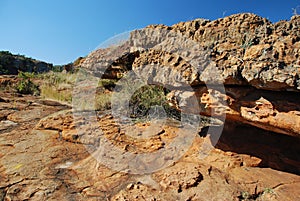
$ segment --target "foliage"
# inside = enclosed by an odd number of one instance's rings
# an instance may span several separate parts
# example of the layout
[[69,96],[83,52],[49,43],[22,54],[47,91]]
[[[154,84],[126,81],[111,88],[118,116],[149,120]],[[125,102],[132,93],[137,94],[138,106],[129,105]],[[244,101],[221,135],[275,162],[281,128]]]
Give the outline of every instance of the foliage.
[[100,87],[104,87],[104,88],[109,90],[112,91],[116,85],[117,80],[111,79],[100,79],[98,83],[99,88]]
[[99,111],[101,111],[106,110],[111,108],[111,100],[112,92],[114,89],[114,88],[116,85],[117,80],[111,79],[101,79],[98,81],[98,85],[95,97],[95,109]]
[[167,101],[166,95],[169,91],[163,87],[161,86],[152,85],[148,85],[142,87],[135,92],[131,98],[130,102],[129,100],[129,105],[132,118],[133,117],[141,118],[145,117],[153,106],[161,106],[165,111],[168,116],[177,119],[181,118],[180,117],[180,113],[174,109],[170,107]]
[[36,74],[33,72],[25,72],[19,71],[18,76],[20,78],[26,79],[30,79],[34,78]]
[[[28,64],[33,63],[34,60],[31,58],[26,57],[23,55],[15,55],[11,53],[8,51],[0,51],[0,64],[2,67],[2,69],[5,69],[9,74],[10,72],[9,68],[14,68],[12,67],[16,66],[16,60],[18,64],[26,64],[23,66],[26,66]],[[20,69],[25,71],[27,69]]]
[[10,72],[0,64],[0,74],[7,74]]
[[34,73],[20,72],[19,72],[18,76],[20,79],[16,85],[15,88],[18,93],[25,94],[39,95],[40,94],[40,90],[38,86],[31,81],[31,80],[34,76]]
[[40,93],[39,87],[36,85],[30,80],[21,80],[21,82],[20,80],[16,86],[16,89],[18,93],[25,94],[39,95]]
[[52,69],[53,72],[62,72],[63,70],[63,66],[61,65],[54,65]]
[[52,72],[52,71],[47,73],[41,74],[39,74],[38,77],[44,80],[46,85],[56,86],[60,84],[65,84],[63,83],[71,84],[75,83],[77,75],[75,74],[70,73],[56,72]]
[[6,51],[0,51],[0,74],[7,74],[9,73],[8,66],[12,63],[13,59],[13,55],[10,52]]
[[[41,62],[26,56],[18,54],[13,54],[8,51],[0,51],[0,74],[18,74],[19,71],[30,72],[37,72],[46,70],[50,70],[52,68],[52,64],[44,63],[46,62]],[[43,65],[45,66],[40,66]]]

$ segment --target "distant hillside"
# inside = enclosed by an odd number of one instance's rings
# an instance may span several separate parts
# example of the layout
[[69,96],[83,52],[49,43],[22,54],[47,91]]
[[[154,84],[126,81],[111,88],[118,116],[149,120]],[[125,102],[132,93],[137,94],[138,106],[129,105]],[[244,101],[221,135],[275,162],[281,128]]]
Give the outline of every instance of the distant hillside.
[[49,71],[53,69],[53,64],[52,64],[26,57],[23,55],[15,55],[11,53],[8,51],[0,51],[0,74],[18,74],[18,71],[29,72],[34,72],[36,73],[45,72]]

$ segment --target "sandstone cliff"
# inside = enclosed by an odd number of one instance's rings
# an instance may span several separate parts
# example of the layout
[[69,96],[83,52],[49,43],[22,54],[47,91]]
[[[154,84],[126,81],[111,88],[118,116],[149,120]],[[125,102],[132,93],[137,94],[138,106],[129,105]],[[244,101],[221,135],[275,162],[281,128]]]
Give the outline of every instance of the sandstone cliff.
[[[110,48],[97,50],[88,56],[82,66],[90,70],[99,77],[119,79],[123,73],[131,70],[144,77],[155,77],[151,79],[161,84],[167,83],[176,87],[186,85],[191,86],[193,95],[197,97],[202,109],[200,113],[208,116],[213,114],[222,116],[226,113],[228,119],[245,123],[271,131],[299,137],[300,131],[300,107],[299,102],[300,82],[300,61],[299,57],[300,43],[299,16],[293,16],[290,21],[281,21],[274,24],[265,19],[253,14],[239,14],[212,21],[199,19],[188,22],[182,22],[169,27],[164,25],[153,25],[141,30],[132,32],[128,41],[118,47],[118,51],[114,51]],[[190,100],[191,94],[187,94],[186,89],[175,89],[169,94],[170,104],[179,109],[185,108],[188,112],[194,112],[199,103]],[[175,42],[170,39],[166,42],[155,36],[159,32],[164,34],[179,33],[183,35],[180,42]],[[217,89],[208,89],[206,84],[224,84],[226,92]],[[178,45],[181,41],[186,48],[199,48],[183,52],[178,56]],[[150,68],[146,65],[158,65],[163,66],[165,70]],[[176,75],[172,72],[179,72],[180,80],[172,81]],[[192,63],[200,53],[202,58],[198,58],[196,65]],[[192,40],[196,45],[191,46],[189,42],[184,41]],[[137,44],[139,39],[143,44]]]

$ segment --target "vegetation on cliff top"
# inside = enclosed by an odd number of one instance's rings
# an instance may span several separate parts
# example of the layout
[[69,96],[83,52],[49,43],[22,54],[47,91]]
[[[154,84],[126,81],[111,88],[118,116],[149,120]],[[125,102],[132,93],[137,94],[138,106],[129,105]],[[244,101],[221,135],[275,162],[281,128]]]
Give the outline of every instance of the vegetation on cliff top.
[[17,55],[13,54],[8,51],[0,51],[0,74],[18,74],[19,71],[26,72],[36,72],[34,73],[46,72],[52,69],[53,65],[52,64],[36,60],[29,57],[27,57],[23,55]]

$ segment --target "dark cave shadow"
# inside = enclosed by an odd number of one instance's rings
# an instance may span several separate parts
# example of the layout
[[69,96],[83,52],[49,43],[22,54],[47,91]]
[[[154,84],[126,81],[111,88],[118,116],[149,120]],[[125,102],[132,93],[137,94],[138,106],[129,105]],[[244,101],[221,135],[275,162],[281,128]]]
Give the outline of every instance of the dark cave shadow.
[[282,134],[280,134],[254,127],[249,125],[226,121],[223,132],[218,142],[215,147],[224,151],[228,151],[233,152],[240,154],[246,154],[260,158],[263,161],[257,166],[262,167],[267,167],[281,171],[295,174],[300,175],[300,138],[298,138]]

